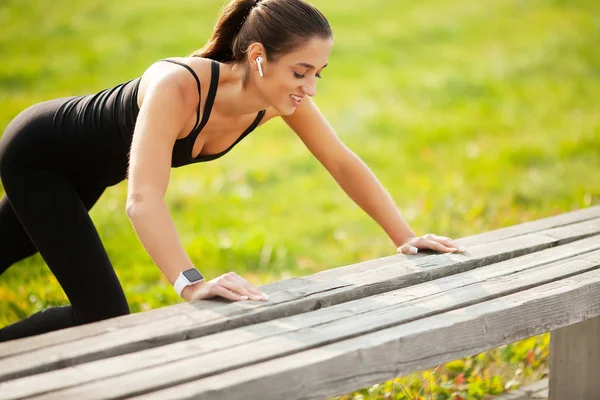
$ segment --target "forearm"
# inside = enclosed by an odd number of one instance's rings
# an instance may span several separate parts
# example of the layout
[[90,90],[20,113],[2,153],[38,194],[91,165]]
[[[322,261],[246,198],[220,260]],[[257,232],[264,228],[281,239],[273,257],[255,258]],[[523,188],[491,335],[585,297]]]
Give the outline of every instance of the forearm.
[[410,238],[416,236],[414,232],[402,217],[389,194],[381,184],[373,173],[368,167],[360,158],[353,154],[351,158],[339,167],[337,171],[332,174],[340,186],[351,199],[379,224],[388,235],[394,244],[398,247],[404,243]]
[[173,284],[181,271],[195,267],[185,251],[181,243],[175,227],[170,217],[168,208],[162,199],[155,200],[145,200],[128,206],[128,216],[143,246],[156,264],[171,284]]

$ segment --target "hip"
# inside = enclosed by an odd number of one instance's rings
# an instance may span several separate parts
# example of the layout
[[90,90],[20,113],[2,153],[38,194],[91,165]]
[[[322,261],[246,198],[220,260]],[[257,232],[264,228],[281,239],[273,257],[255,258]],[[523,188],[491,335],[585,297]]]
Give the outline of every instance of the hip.
[[65,106],[77,100],[81,96],[69,96],[45,101],[32,105],[21,112],[8,124],[0,140],[0,162],[7,164],[14,168],[21,166],[30,166],[60,171],[75,180],[93,181],[111,186],[124,179],[128,156],[128,150],[117,133],[94,131],[78,128],[78,122],[74,119],[68,124],[59,124],[56,120]]

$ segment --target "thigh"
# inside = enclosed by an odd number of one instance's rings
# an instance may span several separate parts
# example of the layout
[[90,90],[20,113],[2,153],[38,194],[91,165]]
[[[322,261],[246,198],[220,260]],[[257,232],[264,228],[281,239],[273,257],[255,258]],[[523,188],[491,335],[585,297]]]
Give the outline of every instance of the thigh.
[[33,166],[35,165],[58,169],[68,159],[61,153],[61,149],[69,138],[65,132],[54,130],[54,119],[56,112],[71,98],[60,98],[45,101],[32,105],[22,111],[9,122],[0,138],[0,167],[17,163]]
[[89,184],[85,185],[79,184],[74,185],[74,186],[81,200],[84,207],[87,211],[91,210],[93,206],[94,206],[106,189],[106,187],[102,185],[97,185]]
[[75,149],[70,149],[71,153],[62,151],[65,141],[69,142],[69,133],[53,131],[53,120],[56,111],[66,99],[57,99],[33,105],[22,112],[10,122],[0,140],[0,177],[13,213],[33,245],[39,252],[61,285],[72,305],[78,322],[84,323],[128,313],[126,299],[108,256],[88,212],[106,188],[83,176],[76,185],[64,170],[65,164],[70,169],[85,169],[87,162],[84,156],[71,158]]
[[[38,251],[16,215],[6,195],[0,199],[0,238],[3,238],[0,242],[0,275],[14,264],[37,253]],[[105,190],[105,186],[78,186],[77,191],[85,208],[89,211],[97,201]]]
[[[9,179],[13,172],[21,165],[32,165],[32,157],[39,157],[48,146],[43,139],[51,129],[52,117],[60,102],[50,101],[32,105],[21,112],[10,121],[0,138],[0,179],[4,188],[5,179]],[[2,240],[0,244],[0,274],[13,264],[36,253],[37,249],[30,239],[14,211],[8,196],[4,195],[0,201],[0,236]],[[24,187],[27,182],[23,182]]]
[[6,195],[0,201],[0,238],[3,238],[0,242],[0,275],[12,265],[20,261],[37,253],[37,249],[31,241],[14,212]]
[[129,312],[124,294],[108,256],[88,212],[105,188],[90,186],[77,186],[59,172],[20,165],[12,168],[10,174],[3,174],[3,181],[6,193],[14,211],[31,241],[38,250],[64,290],[74,310],[74,315],[78,323],[86,323],[125,314]]

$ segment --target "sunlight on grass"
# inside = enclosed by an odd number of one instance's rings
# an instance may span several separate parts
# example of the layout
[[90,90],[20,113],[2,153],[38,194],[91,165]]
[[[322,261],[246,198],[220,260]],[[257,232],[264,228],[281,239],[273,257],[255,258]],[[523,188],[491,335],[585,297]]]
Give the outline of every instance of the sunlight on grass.
[[[334,32],[335,45],[315,100],[342,140],[370,166],[418,234],[433,232],[458,238],[600,203],[600,119],[598,94],[600,90],[600,3],[592,0],[475,1],[467,0],[409,2],[385,0],[360,1],[322,0],[312,2],[330,19]],[[281,120],[256,130],[223,159],[173,170],[166,200],[186,252],[208,279],[233,270],[258,285],[396,253],[394,246],[381,229],[350,200]],[[187,54],[205,44],[222,3],[218,1],[143,1],[91,0],[77,4],[70,1],[7,0],[0,6],[0,53],[4,55],[0,70],[0,127],[5,127],[21,110],[38,101],[58,97],[92,93],[136,77],[157,59]],[[393,380],[340,398],[351,399],[459,398],[480,399],[543,376],[547,367],[548,335],[542,335],[439,367],[429,380],[432,370]],[[126,181],[108,189],[90,213],[120,279],[133,313],[181,302],[143,248],[125,214]],[[0,327],[47,307],[68,301],[39,254],[12,266],[0,279]]]

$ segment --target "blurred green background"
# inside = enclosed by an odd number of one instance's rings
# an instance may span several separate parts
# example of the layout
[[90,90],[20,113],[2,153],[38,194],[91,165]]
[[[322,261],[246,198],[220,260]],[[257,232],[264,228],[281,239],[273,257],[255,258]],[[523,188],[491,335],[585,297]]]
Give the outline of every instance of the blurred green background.
[[[429,0],[417,2],[402,0],[314,0],[314,4],[328,17],[334,32],[335,45],[315,100],[342,140],[371,167],[417,234],[432,232],[457,238],[600,203],[600,3],[595,0],[496,0]],[[255,131],[222,159],[173,170],[166,200],[182,241],[195,265],[210,279],[233,270],[257,285],[393,254],[396,248],[379,226],[347,197],[283,121],[274,121]],[[101,0],[1,0],[0,5],[0,132],[25,107],[50,98],[93,93],[141,75],[149,65],[160,58],[183,56],[205,45],[223,1]],[[181,302],[137,239],[125,212],[126,181],[108,189],[90,213],[126,292],[132,313]],[[546,370],[547,334],[440,367],[435,372],[436,385],[423,391],[438,399],[461,398],[479,399],[544,375]],[[0,328],[48,306],[67,304],[66,296],[38,254],[11,267],[0,279]],[[416,398],[428,371],[349,394],[345,398]]]

